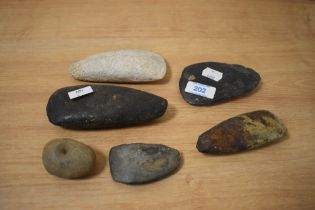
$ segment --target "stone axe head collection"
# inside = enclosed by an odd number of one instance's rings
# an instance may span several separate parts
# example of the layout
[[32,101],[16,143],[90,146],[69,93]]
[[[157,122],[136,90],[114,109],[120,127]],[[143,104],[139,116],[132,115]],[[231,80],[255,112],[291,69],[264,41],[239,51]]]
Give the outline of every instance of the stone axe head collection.
[[[46,109],[48,118],[51,123],[69,129],[82,130],[115,128],[139,125],[161,117],[166,111],[168,104],[167,100],[159,96],[146,92],[121,86],[86,84],[88,85],[70,86],[59,89],[50,96]],[[207,106],[227,101],[250,92],[258,86],[261,79],[259,74],[252,69],[239,65],[214,62],[204,62],[188,66],[183,70],[179,83],[179,90],[184,100],[188,103],[195,106]],[[200,153],[221,154],[229,154],[257,148],[274,142],[287,135],[287,130],[283,123],[271,112],[264,110],[253,111],[223,121],[199,136],[196,147]],[[76,79],[84,81],[97,82],[139,83],[161,80],[165,77],[167,70],[166,62],[161,55],[149,51],[134,49],[136,50],[123,50],[101,53],[87,57],[70,65],[70,73]],[[109,155],[110,171],[114,181],[129,184],[142,184],[163,178],[177,170],[181,162],[181,157],[178,150],[161,144],[150,144],[135,143],[119,145],[111,148]],[[49,173],[59,177],[73,179],[89,176],[94,171],[96,158],[95,152],[89,146],[72,139],[61,138],[53,140],[47,143],[43,150],[42,158],[44,166]]]

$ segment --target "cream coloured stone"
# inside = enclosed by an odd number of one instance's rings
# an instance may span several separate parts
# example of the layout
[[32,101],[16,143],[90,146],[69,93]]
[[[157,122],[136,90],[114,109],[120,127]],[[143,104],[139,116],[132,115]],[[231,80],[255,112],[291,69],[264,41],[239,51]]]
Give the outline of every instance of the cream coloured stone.
[[73,77],[78,80],[98,82],[144,82],[160,80],[165,76],[166,72],[166,64],[162,56],[154,52],[144,50],[134,49],[127,50],[122,50],[106,52],[93,55],[87,57],[77,62],[70,65],[70,72]]

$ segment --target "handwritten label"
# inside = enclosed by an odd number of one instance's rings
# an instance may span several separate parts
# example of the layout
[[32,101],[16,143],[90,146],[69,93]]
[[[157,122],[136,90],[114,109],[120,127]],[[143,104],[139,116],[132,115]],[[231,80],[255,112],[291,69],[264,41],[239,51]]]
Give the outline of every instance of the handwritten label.
[[223,73],[220,72],[216,70],[212,69],[208,67],[206,68],[202,71],[202,76],[209,78],[217,82],[221,80],[223,76]]
[[82,88],[72,91],[68,92],[69,97],[70,99],[74,99],[88,94],[93,93],[93,90],[91,86],[87,86],[87,87]]
[[185,91],[186,92],[201,96],[208,98],[213,99],[216,91],[216,88],[214,87],[205,85],[200,83],[189,81],[188,82],[186,86]]

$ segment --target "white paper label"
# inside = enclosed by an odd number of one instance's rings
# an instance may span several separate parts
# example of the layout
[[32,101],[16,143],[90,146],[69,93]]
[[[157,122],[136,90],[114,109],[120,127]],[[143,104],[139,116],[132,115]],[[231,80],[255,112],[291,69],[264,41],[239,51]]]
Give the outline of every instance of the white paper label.
[[202,76],[209,78],[217,82],[221,80],[223,76],[223,73],[220,72],[216,70],[212,69],[208,67],[206,68],[202,71]]
[[214,87],[205,85],[200,83],[189,81],[188,82],[186,86],[185,91],[186,92],[201,96],[208,98],[213,99],[216,91],[216,88]]
[[93,90],[91,86],[87,86],[87,87],[82,88],[72,91],[68,92],[69,97],[70,99],[74,99],[88,94],[93,93]]

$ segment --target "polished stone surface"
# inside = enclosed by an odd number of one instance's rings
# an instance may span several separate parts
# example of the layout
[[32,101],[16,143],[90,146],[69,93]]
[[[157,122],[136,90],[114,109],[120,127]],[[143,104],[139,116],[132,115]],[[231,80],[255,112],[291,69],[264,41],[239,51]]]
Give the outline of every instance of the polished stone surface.
[[177,150],[164,145],[158,144],[146,144],[137,143],[133,144],[125,144],[113,147],[110,151],[109,158],[111,174],[114,180],[118,182],[129,184],[139,184],[149,182],[160,179],[169,175],[177,169],[180,163],[180,154]]
[[161,97],[142,91],[124,87],[108,85],[90,85],[94,92],[71,100],[68,95],[68,92],[88,86],[89,85],[81,85],[62,88],[53,93],[48,102],[46,110],[50,122],[56,125],[71,129],[99,129],[106,128],[123,127],[135,125],[150,121],[160,117],[164,114],[167,108],[167,100]]
[[226,101],[243,95],[251,91],[257,87],[260,81],[260,75],[252,69],[240,65],[212,62],[206,62],[191,65],[186,67],[183,71],[179,83],[179,87],[181,95],[188,104],[201,106],[210,105],[220,102]]

